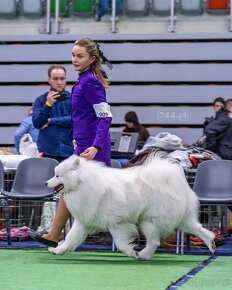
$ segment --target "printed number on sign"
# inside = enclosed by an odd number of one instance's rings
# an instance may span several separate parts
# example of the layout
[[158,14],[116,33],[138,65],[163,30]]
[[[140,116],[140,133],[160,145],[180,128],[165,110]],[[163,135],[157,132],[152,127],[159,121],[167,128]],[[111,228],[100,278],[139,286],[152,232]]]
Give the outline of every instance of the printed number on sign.
[[108,117],[108,113],[106,112],[99,112],[99,117]]

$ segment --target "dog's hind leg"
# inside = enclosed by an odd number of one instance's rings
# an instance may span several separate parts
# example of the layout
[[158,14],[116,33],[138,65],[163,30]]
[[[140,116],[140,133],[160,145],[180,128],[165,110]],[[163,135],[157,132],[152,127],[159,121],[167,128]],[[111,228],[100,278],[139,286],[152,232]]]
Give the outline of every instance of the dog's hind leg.
[[133,243],[136,237],[140,236],[139,235],[136,225],[129,223],[123,223],[121,224],[109,229],[110,232],[118,249],[123,252],[127,255],[132,257],[136,259],[138,259],[138,255],[136,251],[134,249],[135,244]]
[[211,252],[214,253],[216,248],[214,240],[215,236],[216,235],[212,232],[202,227],[202,225],[197,221],[190,221],[189,219],[185,219],[185,220],[182,225],[178,226],[178,229],[190,234],[192,234],[202,239]]
[[63,243],[54,248],[49,247],[48,250],[53,254],[60,255],[66,252],[67,251],[74,251],[86,238],[87,237],[87,233],[84,228],[80,223],[79,221],[75,219],[73,224]]
[[153,222],[149,221],[144,221],[139,224],[139,228],[144,235],[146,239],[146,245],[144,249],[139,252],[138,251],[139,259],[143,260],[147,260],[151,259],[155,251],[160,244],[160,237],[159,232],[156,226]]

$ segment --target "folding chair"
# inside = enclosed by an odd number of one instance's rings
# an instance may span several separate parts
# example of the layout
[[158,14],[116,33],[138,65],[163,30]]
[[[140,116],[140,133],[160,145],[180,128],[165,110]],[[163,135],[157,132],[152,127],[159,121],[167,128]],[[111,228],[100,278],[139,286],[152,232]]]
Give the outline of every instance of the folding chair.
[[[68,0],[60,0],[59,3],[59,15],[62,16],[66,15],[68,10]],[[53,15],[54,17],[56,5],[54,4],[56,4],[56,0],[51,0],[50,11],[52,16]]]
[[193,187],[193,189],[196,193],[199,199],[201,204],[207,204],[226,205],[232,203],[232,160],[208,160],[200,163],[197,169]]
[[126,15],[131,16],[143,16],[149,14],[149,1],[147,0],[124,0],[123,5],[124,3],[124,10]]
[[17,2],[16,0],[0,0],[0,17],[8,18],[12,18],[16,16],[18,11],[18,7]]
[[44,13],[44,0],[21,0],[21,12],[23,16],[28,17],[39,17],[43,15]]
[[111,167],[114,168],[122,168],[121,164],[118,160],[114,159],[111,159]]
[[94,0],[74,0],[72,1],[71,12],[73,15],[89,17],[87,16],[93,16],[96,8],[96,4]]
[[179,7],[180,13],[188,15],[197,15],[202,14],[204,10],[203,11],[204,5],[203,0],[180,0]]
[[[55,159],[49,158],[29,158],[31,159],[26,159],[20,162],[16,172],[15,178],[12,187],[10,191],[4,191],[1,193],[5,196],[4,201],[5,201],[6,217],[5,215],[6,223],[7,235],[8,245],[11,245],[10,226],[10,221],[8,203],[9,200],[20,201],[33,201],[31,202],[40,201],[57,201],[53,197],[53,191],[44,184],[49,179],[54,176],[54,170],[58,163]],[[32,217],[33,215],[33,209],[32,211]]]
[[227,226],[227,207],[232,205],[232,160],[212,160],[201,163],[197,171],[194,183],[193,189],[197,194],[201,205],[208,205],[208,227],[211,228],[213,224],[213,219],[211,214],[212,210],[211,211],[212,206],[220,206],[221,209],[220,222],[219,222],[221,233],[225,233],[225,229]]
[[[193,190],[197,195],[201,205],[209,205],[207,206],[217,205],[223,207],[227,206],[232,205],[232,160],[208,160],[200,163],[197,169],[195,178],[193,186]],[[209,214],[208,221],[208,226],[210,229],[211,221],[211,213],[209,207],[208,214]],[[221,214],[221,229],[223,233],[223,211]],[[183,248],[184,241],[182,239],[181,243]],[[187,250],[190,250],[190,248],[187,246]]]
[[229,0],[208,0],[207,3],[207,12],[211,13],[212,14],[218,15],[225,14],[229,12]]
[[170,16],[171,10],[171,1],[169,0],[152,0],[152,12],[157,15],[162,16]]

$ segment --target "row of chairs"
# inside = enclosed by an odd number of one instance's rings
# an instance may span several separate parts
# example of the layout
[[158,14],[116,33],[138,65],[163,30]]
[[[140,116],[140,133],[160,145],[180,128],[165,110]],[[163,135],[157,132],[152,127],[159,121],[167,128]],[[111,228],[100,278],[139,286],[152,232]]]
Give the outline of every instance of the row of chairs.
[[[27,17],[40,17],[45,15],[47,6],[46,0],[0,0],[0,17],[12,18],[21,15]],[[81,15],[85,16],[92,15],[96,8],[96,1],[92,0],[59,0],[59,15],[62,16],[68,15],[69,13],[75,15]],[[56,0],[50,0],[50,11],[51,15],[55,15],[56,5]]]
[[[180,12],[178,13],[189,15],[197,15],[201,14],[205,11],[215,14],[223,14],[229,12],[229,0],[174,0],[174,9],[175,13]],[[142,1],[124,0],[125,13],[128,15],[147,15],[151,11],[153,14],[161,16],[169,16],[171,11],[172,1],[170,0],[144,0]]]
[[[0,17],[14,17],[18,15],[22,15],[26,17],[39,17],[44,15],[46,11],[46,0],[0,0]],[[229,0],[175,0],[175,11],[183,14],[194,15],[202,14],[205,10],[211,13],[217,14],[228,13],[229,11]],[[126,15],[137,16],[147,15],[150,11],[156,15],[165,16],[170,15],[171,5],[171,0],[123,0],[122,2],[124,11]],[[62,16],[68,15],[89,16],[94,14],[99,6],[99,0],[59,0],[59,14]],[[50,10],[51,14],[55,14],[55,0],[51,0],[51,5]]]

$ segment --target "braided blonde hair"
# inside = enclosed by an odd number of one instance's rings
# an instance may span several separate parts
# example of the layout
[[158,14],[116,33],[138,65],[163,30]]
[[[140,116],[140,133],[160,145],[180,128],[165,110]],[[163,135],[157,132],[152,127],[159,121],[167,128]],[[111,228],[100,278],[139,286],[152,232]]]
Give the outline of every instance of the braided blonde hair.
[[85,47],[90,57],[94,56],[95,57],[95,61],[90,65],[90,67],[93,72],[100,80],[105,88],[107,88],[109,85],[107,80],[103,75],[100,69],[101,63],[101,59],[98,46],[97,45],[91,38],[82,38],[82,39],[75,41],[74,46],[77,45],[81,47]]

